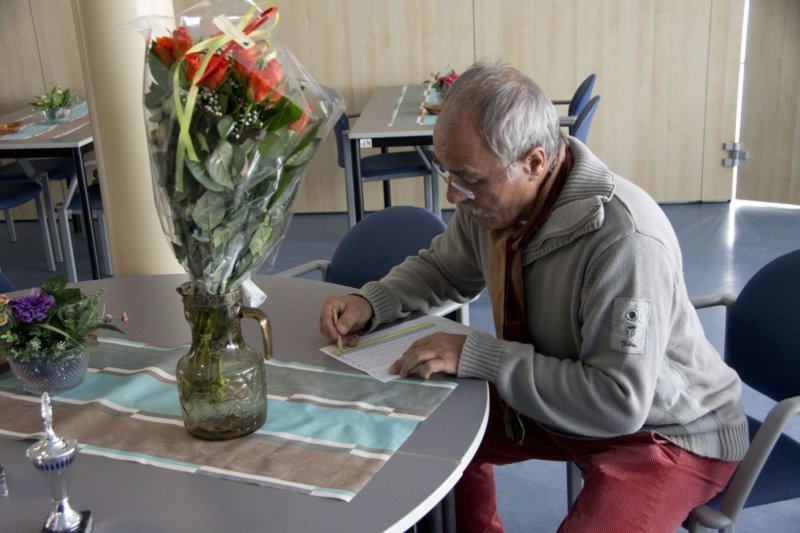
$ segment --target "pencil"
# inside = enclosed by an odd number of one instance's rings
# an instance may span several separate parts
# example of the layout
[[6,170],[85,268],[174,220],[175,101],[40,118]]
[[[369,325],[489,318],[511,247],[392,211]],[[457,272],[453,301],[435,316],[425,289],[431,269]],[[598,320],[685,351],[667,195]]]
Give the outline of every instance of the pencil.
[[[338,324],[338,312],[336,307],[332,307],[333,317],[333,321],[335,326],[339,325]],[[341,335],[340,335],[337,330],[337,345],[339,350],[343,350],[343,344]]]

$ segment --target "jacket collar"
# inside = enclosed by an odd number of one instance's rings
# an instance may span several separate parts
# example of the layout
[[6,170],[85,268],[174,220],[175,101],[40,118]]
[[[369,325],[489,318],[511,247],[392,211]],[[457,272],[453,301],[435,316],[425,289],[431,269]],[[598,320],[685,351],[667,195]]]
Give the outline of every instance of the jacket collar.
[[528,263],[560,247],[585,234],[601,227],[604,219],[604,204],[613,198],[615,186],[614,175],[582,142],[570,136],[568,140],[573,162],[572,170],[556,203],[546,222],[524,250],[523,263]]

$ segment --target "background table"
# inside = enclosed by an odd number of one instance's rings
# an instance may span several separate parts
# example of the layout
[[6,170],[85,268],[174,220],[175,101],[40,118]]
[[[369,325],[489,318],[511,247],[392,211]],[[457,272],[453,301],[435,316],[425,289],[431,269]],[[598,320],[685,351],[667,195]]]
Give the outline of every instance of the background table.
[[[93,140],[91,123],[80,120],[83,115],[79,115],[62,124],[65,133],[52,137],[44,135],[21,138],[25,130],[21,130],[18,134],[0,135],[0,158],[14,158],[18,159],[52,157],[65,157],[73,160],[78,182],[78,190],[82,208],[83,224],[86,233],[93,279],[100,279],[99,264],[87,186],[84,163],[84,155],[93,149]],[[22,120],[28,122],[45,120],[41,115],[27,108],[0,116],[0,123]],[[34,171],[32,167],[20,161],[32,178]],[[70,122],[77,125],[73,128],[69,127]],[[48,213],[48,217],[52,218],[54,213]],[[49,186],[46,182],[43,187]]]
[[[92,510],[97,531],[131,532],[152,531],[235,531],[306,532],[404,531],[426,514],[453,486],[477,448],[486,425],[488,398],[486,382],[462,378],[457,388],[413,434],[350,503],[200,475],[175,472],[148,466],[80,454],[69,470],[69,490],[74,508]],[[318,312],[324,297],[353,289],[309,280],[258,275],[253,279],[269,296],[261,308],[271,317],[276,358],[341,369],[344,365],[318,351],[327,342],[318,332]],[[110,290],[104,298],[109,312],[116,314],[126,311],[130,317],[126,338],[162,346],[173,346],[190,341],[190,335],[176,288],[186,277],[172,275],[107,279],[78,284],[87,294],[105,286]],[[51,507],[44,479],[23,455],[30,442],[0,438],[0,461],[6,469],[9,497],[0,499],[0,514],[3,532],[38,531]],[[262,346],[255,321],[243,321],[244,334],[250,346]]]
[[[428,120],[433,117],[422,110],[425,102],[427,85],[378,86],[370,97],[364,109],[349,131],[348,138],[350,149],[345,151],[345,164],[347,195],[355,199],[355,220],[349,220],[350,228],[364,217],[363,206],[363,185],[360,168],[361,148],[413,147],[431,146],[435,120]],[[559,116],[560,126],[567,126],[574,121],[574,117]],[[438,202],[438,198],[434,198],[433,202]],[[420,157],[425,157],[420,150]]]

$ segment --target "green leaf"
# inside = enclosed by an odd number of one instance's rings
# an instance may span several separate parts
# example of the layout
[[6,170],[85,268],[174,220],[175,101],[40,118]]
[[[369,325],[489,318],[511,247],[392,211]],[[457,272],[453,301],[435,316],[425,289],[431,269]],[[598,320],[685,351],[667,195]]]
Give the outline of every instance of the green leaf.
[[261,253],[265,250],[267,246],[270,242],[273,234],[273,228],[266,225],[260,225],[255,231],[250,241],[249,248],[250,252],[256,257],[260,257]]
[[226,189],[225,187],[211,178],[206,171],[202,163],[195,161],[187,160],[186,165],[189,169],[193,177],[202,185],[207,189],[216,192],[220,192]]
[[198,200],[191,218],[200,228],[211,231],[222,222],[225,216],[225,201],[222,196],[213,191],[206,191]]
[[228,135],[233,131],[234,127],[234,120],[229,116],[224,116],[217,124],[217,130],[219,134],[221,139],[227,139]]
[[219,184],[228,189],[233,189],[234,185],[232,178],[232,168],[234,152],[233,146],[228,141],[220,141],[214,150],[209,156],[206,161],[205,167],[211,178]]
[[257,147],[262,157],[270,159],[276,158],[284,153],[289,141],[287,133],[288,130],[284,130],[280,132],[267,134]]

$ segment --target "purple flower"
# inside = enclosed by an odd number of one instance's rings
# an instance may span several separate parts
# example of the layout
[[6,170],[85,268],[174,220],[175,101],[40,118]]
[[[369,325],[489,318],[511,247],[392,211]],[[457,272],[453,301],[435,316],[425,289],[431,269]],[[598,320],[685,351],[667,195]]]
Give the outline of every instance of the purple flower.
[[47,317],[48,311],[52,308],[55,302],[54,298],[49,294],[38,291],[33,291],[30,295],[13,300],[9,302],[14,318],[22,323],[29,324],[36,322],[43,322]]

